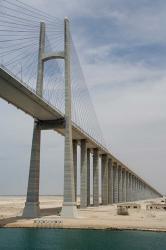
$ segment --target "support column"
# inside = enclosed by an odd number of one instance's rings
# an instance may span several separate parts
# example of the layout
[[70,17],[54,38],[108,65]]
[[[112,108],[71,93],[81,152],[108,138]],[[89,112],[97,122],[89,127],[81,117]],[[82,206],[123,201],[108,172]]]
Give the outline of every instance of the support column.
[[130,200],[133,201],[133,175],[131,173],[131,180],[130,178],[131,183],[130,188],[131,195],[130,196]]
[[[39,199],[39,194],[40,172],[40,144],[41,132],[37,124],[37,120],[34,120],[33,136],[32,141],[31,158],[30,163],[29,176],[27,194],[25,206],[23,212],[23,217],[30,218],[34,218],[39,216],[40,214]],[[41,22],[40,25],[40,32],[39,45],[38,66],[37,82],[36,89],[36,93],[42,98],[43,86],[44,63],[42,57],[44,52],[45,46],[45,23]]]
[[129,174],[127,170],[126,171],[126,200],[128,203],[129,199]]
[[140,199],[140,180],[138,178],[138,192],[137,197],[139,201]]
[[77,140],[73,140],[73,157],[74,171],[74,184],[75,188],[74,192],[75,194],[75,201],[77,205],[77,149],[78,141]]
[[130,172],[126,171],[126,200],[128,203],[129,199],[129,173]]
[[113,168],[113,203],[118,203],[118,170],[117,163],[114,163]]
[[99,151],[96,147],[93,151],[93,205],[95,206],[99,206]]
[[141,194],[141,200],[143,200],[143,185],[141,180],[140,184]]
[[144,183],[144,188],[145,198],[144,198],[146,201],[147,197],[147,188],[145,184]]
[[64,197],[62,211],[62,216],[65,217],[76,217],[77,215],[77,211],[75,199],[75,191],[74,174],[73,155],[72,134],[72,123],[71,119],[72,113],[71,89],[71,77],[70,60],[71,38],[70,36],[69,23],[68,19],[65,19],[64,22],[64,48],[65,70],[65,122],[65,138],[64,159]]
[[136,176],[135,181],[135,199],[137,202],[138,198],[138,180]]
[[108,156],[106,155],[102,155],[101,171],[102,173],[102,203],[103,205],[107,205],[108,203]]
[[113,203],[113,172],[112,159],[109,159],[108,162],[108,203],[111,204]]
[[138,200],[141,200],[141,189],[140,186],[141,188],[140,181],[138,178]]
[[137,199],[137,192],[136,188],[137,182],[136,184],[137,180],[137,177],[135,175],[134,180],[134,191],[135,195],[134,196],[136,202]]
[[87,149],[87,206],[90,206],[90,149]]
[[133,176],[133,201],[136,201],[136,194],[135,185],[135,181],[136,179],[134,175]]
[[84,208],[87,207],[87,149],[86,140],[82,139],[84,140],[81,140],[81,171],[80,175],[81,179],[81,183],[80,198],[80,208]]
[[118,202],[121,203],[122,201],[122,170],[121,166],[118,166]]
[[135,201],[135,186],[134,181],[135,183],[135,178],[133,174],[132,176],[132,201]]
[[30,165],[29,176],[27,194],[25,206],[23,212],[23,217],[30,218],[34,218],[39,216],[40,215],[39,198],[39,186],[40,166],[40,142],[41,132],[39,128],[38,127],[37,122],[34,122],[33,136],[32,143],[31,156]]
[[146,198],[146,194],[145,185],[143,181],[143,200],[147,199]]
[[122,172],[122,202],[126,202],[126,171],[123,167]]
[[132,179],[131,181],[132,177],[131,179],[131,173],[129,173],[129,201],[132,201]]
[[140,200],[143,200],[143,190],[142,181],[140,179]]

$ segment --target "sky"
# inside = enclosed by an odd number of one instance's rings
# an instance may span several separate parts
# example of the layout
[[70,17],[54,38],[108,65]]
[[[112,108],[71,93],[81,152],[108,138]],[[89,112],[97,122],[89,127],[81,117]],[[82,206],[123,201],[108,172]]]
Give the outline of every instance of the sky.
[[[166,23],[166,1],[162,0],[102,0],[69,0],[28,0],[27,3],[60,18],[68,17],[70,21],[73,39],[78,53],[86,81],[105,140],[111,152],[115,156],[162,193],[166,193],[165,181],[166,167],[165,163],[166,149],[166,75],[165,71],[166,67],[166,33],[165,29]],[[27,186],[33,125],[33,119],[3,100],[0,100],[1,119],[0,126],[1,135],[0,146],[0,194],[8,195],[17,194],[25,194]],[[42,135],[41,156],[41,173],[40,194],[63,194],[63,176],[64,138],[52,131],[43,131]]]

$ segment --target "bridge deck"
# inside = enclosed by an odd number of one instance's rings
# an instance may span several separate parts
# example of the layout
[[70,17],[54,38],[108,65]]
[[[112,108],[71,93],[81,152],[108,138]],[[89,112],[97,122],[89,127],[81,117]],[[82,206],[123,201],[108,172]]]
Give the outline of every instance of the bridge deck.
[[[63,114],[44,99],[37,95],[34,90],[13,75],[5,69],[1,68],[0,69],[0,97],[7,101],[31,116],[39,120],[54,120],[62,118],[64,118]],[[92,138],[84,131],[75,124],[73,123],[72,129],[73,135],[73,139],[87,139],[88,141],[88,147],[93,148],[98,147],[101,151],[101,153],[107,153],[107,149],[106,149]],[[59,133],[63,135],[64,135],[64,129],[60,128],[56,128],[55,130]]]
[[[20,80],[5,68],[0,67],[0,97],[7,101],[31,116],[39,120],[54,120],[64,118],[63,114],[44,99],[37,95],[34,90]],[[117,164],[122,166],[126,169],[131,173],[132,173],[145,183],[147,183],[143,179],[138,176],[131,170],[112,155],[104,146],[99,143],[93,138],[91,137],[83,130],[74,123],[73,122],[72,127],[73,139],[87,139],[88,144],[88,148],[98,148],[101,154],[108,154],[113,160],[117,162]],[[54,130],[64,136],[64,129],[60,128],[55,128]],[[151,188],[156,191],[152,186]],[[149,184],[146,185],[150,186]]]

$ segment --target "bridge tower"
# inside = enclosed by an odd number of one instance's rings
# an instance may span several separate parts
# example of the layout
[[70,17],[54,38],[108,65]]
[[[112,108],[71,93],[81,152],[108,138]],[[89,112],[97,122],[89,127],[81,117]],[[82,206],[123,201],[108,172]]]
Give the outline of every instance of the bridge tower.
[[[39,198],[39,194],[40,172],[40,153],[41,135],[41,131],[38,125],[38,122],[35,118],[34,122],[33,135],[32,142],[31,155],[30,164],[29,175],[27,193],[26,201],[25,206],[23,212],[23,217],[37,217],[40,215]],[[38,61],[38,73],[37,77],[36,94],[42,97],[43,87],[44,65],[44,61],[43,63],[42,57],[44,53],[45,45],[45,23],[41,21],[40,26],[39,48]]]
[[[65,124],[65,134],[64,157],[64,197],[62,211],[62,217],[77,217],[76,200],[76,194],[75,196],[76,188],[74,175],[73,152],[72,129],[72,123],[71,118],[72,114],[71,83],[70,55],[71,39],[70,34],[69,21],[66,17],[64,23],[64,51],[60,51],[56,53],[46,54],[45,51],[45,22],[40,22],[39,56],[38,54],[38,71],[36,91],[38,96],[42,97],[43,88],[44,66],[44,62],[54,59],[64,59],[65,63],[65,118],[64,116]],[[23,212],[23,217],[34,218],[40,216],[39,195],[40,169],[40,146],[41,128],[38,120],[34,120],[34,123],[31,156],[29,174],[27,193],[26,201],[25,206]],[[50,128],[50,122],[44,121],[44,124]],[[55,127],[56,120],[52,123]]]

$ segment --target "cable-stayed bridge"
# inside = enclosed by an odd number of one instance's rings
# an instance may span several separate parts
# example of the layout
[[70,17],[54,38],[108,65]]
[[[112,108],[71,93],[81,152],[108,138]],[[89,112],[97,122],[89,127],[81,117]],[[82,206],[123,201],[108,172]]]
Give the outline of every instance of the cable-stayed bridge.
[[[0,0],[0,97],[27,113],[34,118],[34,124],[30,165],[28,184],[27,195],[23,216],[28,217],[35,217],[40,214],[39,197],[40,167],[40,143],[41,131],[51,129],[59,133],[65,137],[64,150],[64,198],[62,212],[62,216],[67,217],[76,216],[77,210],[77,149],[79,145],[81,150],[80,197],[80,207],[84,208],[90,205],[90,168],[93,167],[93,206],[99,206],[99,177],[99,162],[101,158],[101,201],[103,205],[121,202],[132,201],[157,197],[162,195],[141,178],[113,155],[108,149],[105,143],[90,96],[76,51],[70,30],[69,20],[65,17],[64,21],[49,15],[17,0]],[[90,157],[91,153],[93,156],[93,164],[91,164]]]

